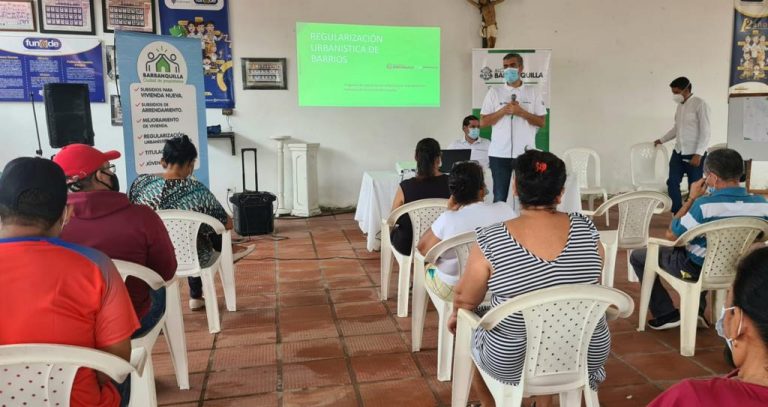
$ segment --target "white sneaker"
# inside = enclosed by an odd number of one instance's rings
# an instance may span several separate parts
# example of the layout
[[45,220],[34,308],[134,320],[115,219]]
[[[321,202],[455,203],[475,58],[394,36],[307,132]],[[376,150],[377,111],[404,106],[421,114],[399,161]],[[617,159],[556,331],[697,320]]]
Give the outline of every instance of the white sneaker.
[[200,309],[204,308],[205,304],[205,303],[204,299],[200,298],[201,299],[195,299],[193,298],[189,300],[189,308],[194,311],[200,310]]

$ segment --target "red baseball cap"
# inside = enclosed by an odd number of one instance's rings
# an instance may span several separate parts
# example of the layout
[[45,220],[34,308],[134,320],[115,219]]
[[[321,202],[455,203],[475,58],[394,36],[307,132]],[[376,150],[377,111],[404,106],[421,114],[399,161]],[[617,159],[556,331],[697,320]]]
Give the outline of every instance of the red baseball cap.
[[90,146],[83,144],[71,144],[62,148],[59,153],[53,157],[53,161],[61,167],[67,177],[76,177],[83,178],[88,176],[98,170],[104,163],[121,157],[120,152],[112,150],[106,152],[102,152]]

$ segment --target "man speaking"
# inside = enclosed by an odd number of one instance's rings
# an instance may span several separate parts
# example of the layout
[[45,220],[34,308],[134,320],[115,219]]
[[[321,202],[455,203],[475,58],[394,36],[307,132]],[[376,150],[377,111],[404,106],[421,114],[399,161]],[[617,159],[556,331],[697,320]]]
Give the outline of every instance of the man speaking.
[[523,59],[519,54],[509,53],[503,59],[505,85],[490,88],[482,104],[480,126],[493,126],[489,151],[489,163],[493,180],[493,202],[507,201],[514,164],[514,159],[528,149],[535,148],[535,137],[538,129],[545,125],[546,109],[540,94],[535,86],[524,85],[521,76],[524,68]]

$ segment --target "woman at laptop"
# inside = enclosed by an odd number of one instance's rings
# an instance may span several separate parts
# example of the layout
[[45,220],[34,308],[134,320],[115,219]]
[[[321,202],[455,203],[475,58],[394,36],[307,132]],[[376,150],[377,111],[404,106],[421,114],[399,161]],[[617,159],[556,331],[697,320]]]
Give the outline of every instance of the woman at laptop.
[[[413,178],[401,182],[396,194],[392,207],[393,211],[404,204],[423,199],[434,198],[449,198],[448,176],[440,172],[441,160],[441,148],[438,142],[431,138],[426,138],[419,141],[416,146],[415,157],[417,164],[417,175]],[[412,224],[408,214],[402,216],[397,220],[396,225],[390,236],[394,248],[401,254],[410,254],[413,243]]]

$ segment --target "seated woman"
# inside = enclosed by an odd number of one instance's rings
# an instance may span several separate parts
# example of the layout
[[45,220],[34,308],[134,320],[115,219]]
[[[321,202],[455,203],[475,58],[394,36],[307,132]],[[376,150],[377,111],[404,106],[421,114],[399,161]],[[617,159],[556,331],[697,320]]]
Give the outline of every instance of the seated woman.
[[[433,247],[443,240],[459,234],[472,231],[478,227],[482,227],[517,217],[513,209],[506,202],[499,202],[491,204],[483,202],[486,192],[482,167],[477,162],[469,161],[455,164],[449,175],[448,185],[451,195],[449,199],[448,210],[439,216],[430,228],[421,238],[417,246],[420,253],[425,254]],[[451,302],[453,288],[459,281],[457,258],[453,251],[448,251],[442,255],[435,265],[427,268],[425,283],[432,291],[446,301]]]
[[[419,141],[416,147],[415,158],[417,162],[417,176],[401,182],[396,194],[392,207],[392,211],[407,203],[428,198],[449,198],[450,194],[448,187],[448,176],[443,174],[439,171],[441,163],[440,159],[441,151],[439,143],[431,138],[426,138]],[[406,214],[399,218],[390,236],[393,246],[399,253],[410,254],[413,242],[411,218]]]
[[737,268],[737,274],[732,287],[729,291],[721,316],[716,325],[718,333],[726,342],[731,351],[734,365],[738,368],[727,376],[703,380],[687,379],[673,386],[657,397],[649,406],[655,407],[694,406],[708,407],[723,406],[768,406],[768,294],[768,248],[764,247],[753,251],[743,258]]
[[[455,288],[453,297],[454,311],[448,323],[449,330],[455,333],[457,309],[461,308],[483,313],[489,311],[487,307],[477,308],[490,289],[492,308],[524,293],[565,284],[599,284],[602,268],[602,251],[597,230],[591,220],[578,213],[559,213],[556,208],[562,196],[566,173],[564,162],[551,153],[532,150],[526,152],[517,158],[513,190],[522,207],[518,218],[477,230],[478,245],[472,247],[464,274]],[[520,381],[526,350],[526,331],[522,314],[517,313],[507,318],[491,331],[477,330],[474,334],[472,356],[478,366],[486,373],[501,382],[515,386]],[[607,324],[604,318],[598,322],[590,344],[588,358],[590,387],[595,388],[605,380],[604,364],[610,352],[610,337]],[[473,386],[480,397],[483,406],[494,406],[494,401],[481,376],[476,373]],[[537,407],[552,405],[552,397],[536,397]]]
[[[202,213],[218,219],[230,231],[233,227],[233,222],[219,202],[205,185],[191,177],[197,157],[197,149],[188,137],[186,135],[168,140],[164,145],[161,163],[166,172],[159,175],[140,175],[133,183],[129,192],[129,198],[132,203],[148,205],[155,210],[184,210]],[[197,245],[198,257],[201,267],[207,267],[216,260],[215,251],[221,252],[222,238],[208,225],[201,225],[198,234]],[[189,307],[194,310],[200,309],[205,305],[202,295],[202,280],[198,277],[189,277],[190,295]],[[244,257],[254,250],[254,245],[245,247],[233,246],[233,259],[236,261]]]

